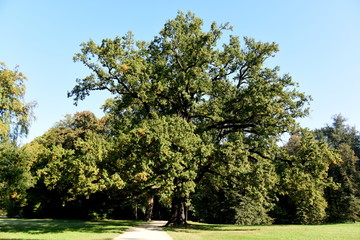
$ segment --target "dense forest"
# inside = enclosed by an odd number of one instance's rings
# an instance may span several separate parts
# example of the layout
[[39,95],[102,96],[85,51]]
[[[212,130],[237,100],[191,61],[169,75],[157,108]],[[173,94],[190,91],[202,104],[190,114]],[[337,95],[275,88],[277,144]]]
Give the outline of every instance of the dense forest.
[[[135,41],[131,31],[126,36],[103,40],[99,45],[93,41],[85,42],[74,59],[90,69],[91,74],[83,79],[77,79],[76,84],[68,94],[76,104],[95,91],[108,91],[114,96],[103,104],[105,116],[99,120],[92,112],[86,111],[66,116],[45,133],[27,144],[19,146],[19,139],[27,134],[33,117],[32,110],[36,104],[24,102],[26,77],[17,69],[11,70],[1,63],[0,72],[0,207],[7,215],[33,218],[124,219],[168,219],[168,225],[184,225],[189,220],[213,223],[259,224],[282,223],[317,224],[328,222],[351,222],[360,220],[360,134],[355,128],[346,124],[346,119],[340,114],[334,116],[331,123],[321,129],[302,129],[297,120],[308,115],[308,107],[311,97],[298,90],[298,84],[287,74],[279,75],[279,67],[269,68],[265,62],[278,51],[277,43],[265,43],[246,37],[229,36],[227,44],[220,36],[232,27],[228,24],[218,25],[214,22],[207,32],[202,31],[203,22],[193,14],[179,12],[176,18],[165,23],[164,27],[151,42]],[[290,136],[286,144],[279,144],[285,133]]]

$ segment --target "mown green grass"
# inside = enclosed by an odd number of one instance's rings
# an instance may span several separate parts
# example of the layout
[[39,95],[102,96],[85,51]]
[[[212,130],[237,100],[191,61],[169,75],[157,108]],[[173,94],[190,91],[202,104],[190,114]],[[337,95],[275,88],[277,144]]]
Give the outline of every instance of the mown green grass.
[[280,225],[258,226],[219,225],[193,223],[189,227],[183,228],[166,228],[166,231],[172,236],[174,240],[259,240],[257,239],[266,240],[334,240],[360,240],[360,223],[350,224],[340,224],[318,225]]
[[22,219],[0,218],[0,239],[19,239],[54,240],[105,240],[109,240],[114,238],[129,228],[141,224],[141,222],[112,220],[100,221],[61,220],[41,219]]

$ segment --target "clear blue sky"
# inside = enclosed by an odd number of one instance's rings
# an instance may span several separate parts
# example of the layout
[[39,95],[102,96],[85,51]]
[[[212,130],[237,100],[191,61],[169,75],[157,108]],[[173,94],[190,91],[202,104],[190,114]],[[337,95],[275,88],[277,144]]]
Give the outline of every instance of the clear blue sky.
[[94,94],[75,107],[72,100],[65,96],[75,86],[75,79],[87,76],[88,70],[79,63],[74,63],[71,57],[80,50],[79,43],[92,39],[99,43],[103,38],[112,38],[123,35],[129,30],[133,31],[137,40],[151,40],[161,29],[166,20],[174,18],[178,11],[191,11],[204,20],[204,30],[208,29],[211,22],[223,23],[228,22],[234,27],[233,35],[253,37],[257,40],[279,43],[280,51],[267,65],[271,66],[280,65],[282,73],[289,73],[300,85],[300,90],[313,96],[313,100],[310,105],[312,115],[301,121],[302,126],[312,129],[321,127],[332,122],[331,117],[339,112],[348,119],[348,123],[360,130],[360,100],[359,96],[360,84],[360,0],[247,0],[223,0],[159,1],[139,0],[135,1],[111,0],[64,0],[60,1],[18,0],[0,0],[0,61],[5,62],[12,70],[17,64],[27,77],[27,101],[35,101],[39,104],[35,110],[36,121],[32,125],[27,141],[41,135],[66,115],[85,110],[93,111],[98,117],[102,116],[101,106],[109,95],[101,93]]

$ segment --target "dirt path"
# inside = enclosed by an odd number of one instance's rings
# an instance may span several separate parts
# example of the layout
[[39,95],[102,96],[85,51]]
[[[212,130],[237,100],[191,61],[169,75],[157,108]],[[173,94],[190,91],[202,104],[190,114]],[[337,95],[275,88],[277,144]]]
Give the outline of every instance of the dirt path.
[[132,228],[128,230],[124,233],[113,239],[114,240],[172,240],[172,239],[166,232],[161,229],[161,226],[164,226],[166,223],[166,221],[152,221],[150,223]]

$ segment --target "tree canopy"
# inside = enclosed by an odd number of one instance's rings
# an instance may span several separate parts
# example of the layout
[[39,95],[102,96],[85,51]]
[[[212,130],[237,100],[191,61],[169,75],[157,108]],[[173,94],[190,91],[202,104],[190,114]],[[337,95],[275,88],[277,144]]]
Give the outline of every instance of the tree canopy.
[[[9,71],[2,65],[0,93],[2,97],[0,131],[0,208],[5,208],[9,215],[20,215],[28,217],[75,218],[128,218],[149,220],[153,217],[168,218],[168,225],[187,225],[187,219],[216,223],[258,224],[283,223],[315,224],[334,221],[359,220],[359,135],[355,128],[347,127],[339,114],[333,124],[312,132],[299,126],[296,119],[307,116],[310,97],[300,91],[289,74],[280,74],[280,68],[275,66],[270,69],[268,59],[275,56],[279,49],[277,44],[257,41],[248,37],[242,38],[227,34],[232,28],[229,24],[212,24],[204,31],[203,21],[192,13],[179,12],[175,18],[166,22],[162,30],[150,41],[136,41],[131,31],[121,38],[105,39],[98,43],[91,40],[81,44],[80,51],[73,58],[91,70],[90,75],[80,80],[68,94],[76,104],[95,91],[107,91],[114,95],[103,104],[105,116],[99,120],[92,112],[86,111],[66,116],[44,134],[19,148],[15,141],[27,132],[33,104],[23,102],[25,77],[17,71]],[[279,141],[285,132],[291,136],[287,144],[280,146]]]
[[341,114],[333,116],[333,123],[322,128],[314,131],[317,138],[326,141],[330,147],[331,146],[337,149],[341,157],[341,161],[337,164],[331,164],[329,167],[329,176],[333,178],[335,182],[340,186],[336,189],[327,189],[326,195],[329,205],[327,210],[328,216],[328,221],[334,222],[355,221],[360,221],[360,171],[360,136],[358,131],[354,128],[346,124],[346,119]]
[[20,72],[16,69],[13,71],[7,68],[5,64],[0,62],[0,141],[5,141],[9,140],[15,142],[18,138],[18,137],[26,135],[28,133],[28,129],[33,116],[32,114],[32,110],[36,103],[26,103],[24,100],[25,90],[25,86],[24,81],[26,81],[26,77]]
[[26,103],[24,99],[25,93],[25,83],[26,77],[16,68],[14,71],[7,68],[5,64],[0,62],[0,190],[0,205],[8,209],[9,214],[17,215],[17,208],[24,206],[25,200],[25,190],[33,185],[33,180],[29,172],[31,164],[27,152],[18,147],[18,140],[22,137],[27,135],[31,121],[33,117],[32,110],[36,103]]
[[[131,157],[138,172],[134,172],[134,177],[142,173],[148,181],[157,179],[153,172],[165,171],[168,177],[161,189],[171,189],[172,209],[170,224],[185,224],[184,212],[186,200],[194,190],[195,185],[207,174],[213,173],[220,174],[216,168],[220,164],[239,167],[239,161],[245,157],[257,161],[272,158],[274,153],[273,143],[282,133],[292,131],[296,126],[296,118],[306,116],[307,112],[305,106],[310,97],[296,90],[297,85],[288,74],[278,75],[278,66],[271,69],[265,66],[266,59],[275,55],[278,50],[277,43],[264,43],[245,37],[242,46],[238,36],[230,36],[228,42],[218,46],[223,32],[232,28],[227,24],[219,25],[212,23],[208,32],[202,30],[203,21],[190,12],[186,14],[179,12],[175,19],[167,21],[160,33],[151,42],[135,41],[132,33],[113,39],[104,39],[100,45],[91,40],[82,44],[81,52],[75,55],[74,60],[81,62],[93,71],[92,75],[77,80],[77,84],[67,96],[74,97],[75,102],[82,100],[94,90],[107,90],[115,96],[106,106],[108,113],[116,119],[119,131],[112,136],[121,138],[126,133],[125,140],[119,142],[133,142],[131,151],[127,152],[125,158]],[[145,152],[155,146],[152,157],[145,157],[152,152]],[[118,162],[122,161],[125,156],[120,156]]]

